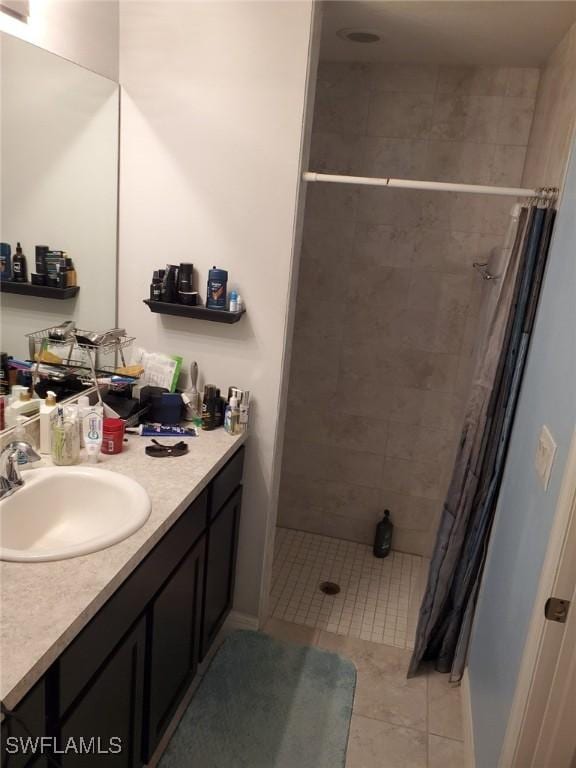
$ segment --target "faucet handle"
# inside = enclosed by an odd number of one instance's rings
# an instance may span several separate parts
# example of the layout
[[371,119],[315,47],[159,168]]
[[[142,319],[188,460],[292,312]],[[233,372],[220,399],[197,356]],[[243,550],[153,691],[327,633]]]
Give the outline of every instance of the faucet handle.
[[27,463],[33,463],[41,460],[41,457],[31,444],[25,441],[11,441],[6,448],[8,455],[13,457],[19,455],[23,455],[26,457]]

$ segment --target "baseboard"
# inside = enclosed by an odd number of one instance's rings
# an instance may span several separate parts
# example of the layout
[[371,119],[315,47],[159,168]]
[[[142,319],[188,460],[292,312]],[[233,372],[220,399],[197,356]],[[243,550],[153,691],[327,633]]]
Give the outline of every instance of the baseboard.
[[465,768],[475,768],[474,738],[473,729],[473,723],[471,701],[470,681],[467,666],[464,671],[460,686],[463,728]]
[[257,617],[252,615],[232,610],[226,620],[224,627],[227,631],[239,629],[258,631],[259,627],[259,621]]

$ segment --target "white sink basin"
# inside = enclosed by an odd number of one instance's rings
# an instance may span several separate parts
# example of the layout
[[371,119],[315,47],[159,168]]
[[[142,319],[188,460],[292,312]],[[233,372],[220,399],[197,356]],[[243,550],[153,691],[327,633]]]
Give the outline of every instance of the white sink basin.
[[147,492],[134,480],[106,470],[87,467],[61,467],[24,471],[23,476],[25,484],[12,495],[0,502],[0,560],[33,562],[65,559],[101,550],[128,537],[141,527],[149,517],[151,506]]

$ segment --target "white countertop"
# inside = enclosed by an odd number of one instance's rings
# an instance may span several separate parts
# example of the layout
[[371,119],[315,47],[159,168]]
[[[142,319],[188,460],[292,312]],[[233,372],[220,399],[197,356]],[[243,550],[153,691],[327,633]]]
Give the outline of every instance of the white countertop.
[[[157,459],[145,455],[144,447],[150,444],[149,438],[130,436],[121,455],[102,456],[98,466],[133,478],[145,488],[151,498],[152,512],[145,525],[128,538],[106,549],[87,555],[59,561],[35,563],[0,562],[0,698],[8,709],[13,708],[34,685],[119,586],[142,560],[245,440],[245,436],[230,436],[221,428],[189,439],[189,453],[182,457]],[[34,467],[50,465],[46,459]]]

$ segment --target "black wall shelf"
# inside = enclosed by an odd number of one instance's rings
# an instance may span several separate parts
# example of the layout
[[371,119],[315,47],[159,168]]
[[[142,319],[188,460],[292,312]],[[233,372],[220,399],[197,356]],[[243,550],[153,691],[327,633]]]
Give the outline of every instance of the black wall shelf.
[[62,288],[9,281],[0,281],[0,293],[9,293],[61,300],[74,298],[78,294],[80,287],[78,286]]
[[212,309],[201,306],[190,306],[147,299],[142,300],[150,309],[154,313],[198,319],[206,320],[214,322],[230,324],[238,322],[245,312],[232,312],[225,310]]

